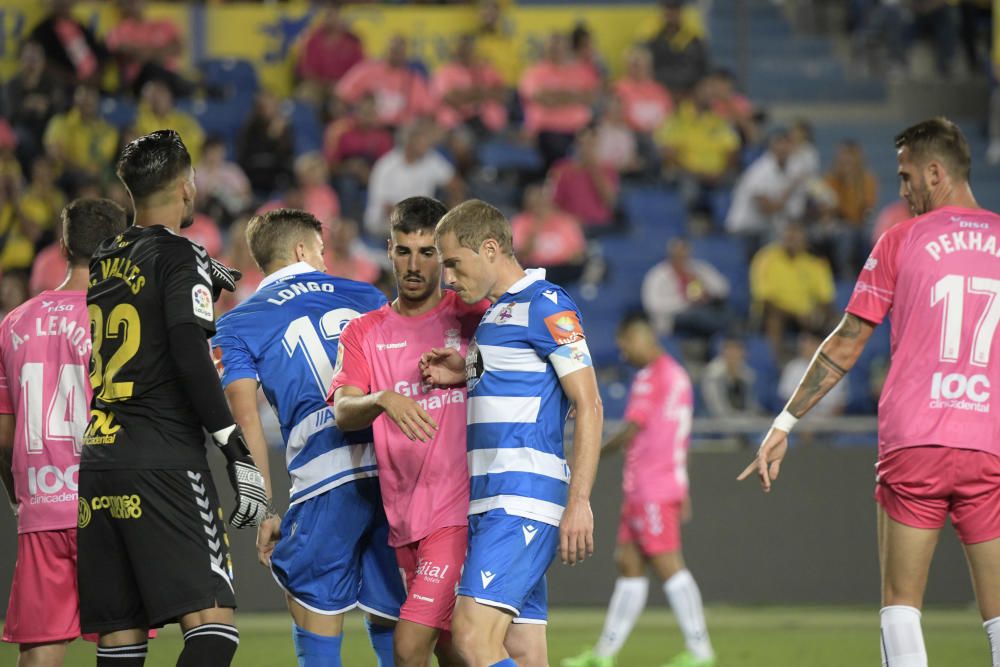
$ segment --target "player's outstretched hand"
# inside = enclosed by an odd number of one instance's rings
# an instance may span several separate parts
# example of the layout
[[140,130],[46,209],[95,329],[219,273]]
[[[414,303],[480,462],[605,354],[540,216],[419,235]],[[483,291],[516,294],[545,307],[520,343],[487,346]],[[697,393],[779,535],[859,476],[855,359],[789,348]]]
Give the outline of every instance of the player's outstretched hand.
[[746,479],[756,471],[761,483],[764,492],[769,492],[773,481],[778,478],[782,461],[787,452],[788,444],[786,431],[772,427],[768,432],[755,458],[738,477],[739,482]]
[[213,258],[211,261],[211,273],[213,297],[213,301],[217,301],[221,295],[222,291],[234,292],[236,288],[236,284],[242,277],[242,273],[237,269],[226,265]]
[[249,455],[244,455],[228,463],[227,468],[231,484],[236,492],[236,506],[229,520],[232,526],[239,529],[247,527],[260,525],[266,516],[269,504],[266,494],[263,476]]
[[438,387],[464,384],[466,380],[465,359],[457,349],[446,347],[444,348],[434,348],[422,355],[419,364],[423,382]]
[[275,513],[265,518],[258,527],[256,545],[259,562],[264,566],[270,568],[272,553],[280,537],[280,529],[281,517]]
[[426,442],[433,438],[438,426],[425,410],[413,399],[393,391],[382,391],[378,398],[378,404],[386,415],[396,424],[408,439]]
[[592,555],[594,551],[594,520],[592,511],[589,501],[571,499],[565,508],[560,525],[560,546],[559,553],[561,561],[565,564],[574,565]]

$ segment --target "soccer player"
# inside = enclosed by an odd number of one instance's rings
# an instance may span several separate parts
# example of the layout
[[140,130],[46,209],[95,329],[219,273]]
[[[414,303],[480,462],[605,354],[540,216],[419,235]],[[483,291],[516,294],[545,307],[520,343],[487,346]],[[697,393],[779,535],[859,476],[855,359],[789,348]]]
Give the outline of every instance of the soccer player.
[[680,525],[689,513],[688,479],[686,465],[693,411],[693,393],[690,379],[685,369],[662,348],[650,323],[643,313],[626,316],[618,327],[617,343],[624,359],[640,370],[633,381],[622,427],[604,446],[602,455],[624,448],[623,501],[616,558],[620,572],[610,603],[602,634],[593,650],[562,661],[563,667],[610,667],[642,612],[647,598],[649,583],[645,573],[649,565],[664,582],[663,588],[684,636],[687,650],[669,663],[667,667],[711,667],[716,663],[706,627],[699,588],[685,565],[681,551]]
[[61,250],[70,267],[63,283],[55,290],[43,292],[9,313],[0,326],[0,473],[18,521],[18,552],[2,640],[20,644],[20,667],[56,667],[62,664],[68,642],[80,636],[79,605],[76,576],[76,537],[78,472],[83,433],[87,425],[91,393],[86,370],[90,362],[90,336],[86,300],[90,257],[101,241],[124,231],[128,223],[124,209],[107,199],[77,199],[63,209]]
[[881,647],[884,666],[917,667],[928,665],[920,623],[924,590],[939,531],[949,515],[966,553],[995,667],[1000,666],[1000,423],[992,409],[992,391],[1000,386],[1000,347],[997,343],[997,327],[1000,322],[1000,216],[979,207],[969,185],[970,156],[968,144],[957,126],[941,117],[913,125],[895,138],[901,194],[916,217],[892,228],[880,238],[862,270],[842,322],[818,349],[798,388],[766,436],[755,459],[738,477],[743,480],[756,472],[765,491],[770,491],[788,448],[787,438],[795,423],[835,385],[854,364],[875,327],[888,315],[892,323],[892,364],[878,405],[879,443],[875,497],[878,504],[878,538],[881,573]]
[[407,594],[394,637],[396,667],[426,667],[433,651],[442,665],[464,666],[444,640],[436,644],[440,632],[450,632],[455,593],[466,554],[469,499],[469,481],[465,447],[466,397],[465,387],[440,389],[422,384],[419,362],[423,351],[442,345],[464,353],[486,307],[486,301],[468,306],[452,291],[443,292],[433,229],[447,210],[437,199],[413,196],[398,203],[390,214],[391,233],[387,249],[397,284],[398,299],[350,323],[341,337],[342,357],[332,387],[334,411],[339,425],[350,430],[373,426],[380,483],[390,527],[390,540],[406,578]]
[[227,457],[228,474],[238,497],[230,522],[237,528],[258,524],[267,509],[263,480],[230,413],[205,338],[214,331],[213,292],[235,288],[234,276],[222,265],[213,265],[204,249],[179,235],[180,229],[192,223],[195,192],[190,156],[176,131],[161,130],[134,140],[122,150],[116,172],[130,194],[135,210],[134,226],[102,243],[92,257],[87,300],[93,343],[90,378],[94,394],[89,424],[84,434],[79,481],[78,576],[82,632],[99,634],[97,667],[139,667],[145,662],[147,629],[178,621],[184,633],[184,646],[177,664],[181,667],[229,666],[240,637],[233,623],[235,600],[225,524],[206,458],[205,429]]
[[[255,294],[220,319],[212,344],[221,364],[224,390],[256,460],[266,460],[267,449],[257,405],[258,383],[278,417],[286,447],[286,462],[291,483],[290,508],[284,519],[270,515],[258,529],[258,555],[283,589],[293,621],[293,640],[300,667],[339,667],[344,613],[358,606],[367,612],[370,637],[381,667],[392,666],[392,632],[405,594],[393,550],[388,545],[388,528],[380,496],[371,429],[347,434],[339,427],[326,400],[339,350],[340,333],[347,322],[383,305],[387,299],[374,286],[325,274],[321,223],[306,211],[279,209],[251,219],[246,236],[253,259],[266,275]],[[274,489],[264,465],[267,492],[270,498]]]
[[[499,210],[480,200],[469,200],[452,209],[438,224],[435,237],[446,281],[468,305],[487,298],[492,302],[476,332],[465,357],[452,347],[434,348],[420,359],[425,381],[440,386],[468,383],[467,431],[468,464],[470,477],[469,546],[452,623],[453,644],[470,667],[546,667],[547,659],[546,635],[547,597],[545,573],[557,552],[564,563],[575,565],[593,552],[593,518],[589,500],[599,457],[603,411],[578,309],[564,290],[544,279],[544,271],[522,269],[513,254],[510,224]],[[563,430],[570,406],[576,411],[572,476],[564,456]]]

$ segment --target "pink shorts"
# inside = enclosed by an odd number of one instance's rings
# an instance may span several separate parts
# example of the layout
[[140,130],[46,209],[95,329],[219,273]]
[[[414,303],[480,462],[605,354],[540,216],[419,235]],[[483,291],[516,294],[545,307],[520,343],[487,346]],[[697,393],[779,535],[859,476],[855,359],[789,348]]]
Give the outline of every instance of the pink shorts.
[[466,554],[468,531],[467,526],[453,526],[438,529],[421,540],[396,549],[397,561],[404,575],[407,591],[407,598],[400,611],[400,619],[450,632],[451,619],[456,599],[456,588],[459,582]]
[[680,526],[682,502],[656,501],[652,502],[626,498],[623,503],[617,538],[618,544],[635,543],[645,556],[654,556],[662,553],[679,551],[681,545]]
[[24,533],[18,535],[16,560],[6,620],[2,638],[4,642],[23,644],[48,643],[72,640],[80,636],[79,601],[77,582],[77,547],[76,528],[61,530]]
[[894,521],[916,528],[940,529],[949,515],[960,539],[965,544],[981,543],[1000,537],[1000,457],[982,451],[936,446],[919,446],[895,450],[880,459],[876,465],[877,481],[875,496],[877,502]]

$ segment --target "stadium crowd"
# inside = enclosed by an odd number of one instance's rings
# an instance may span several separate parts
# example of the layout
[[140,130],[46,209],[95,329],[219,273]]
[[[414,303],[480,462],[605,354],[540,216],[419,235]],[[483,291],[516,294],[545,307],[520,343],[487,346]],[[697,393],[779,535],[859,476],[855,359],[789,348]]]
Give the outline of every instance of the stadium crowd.
[[[787,128],[769,126],[765,112],[740,92],[733,73],[714,66],[707,37],[684,0],[663,0],[651,38],[630,47],[620,76],[611,76],[586,25],[550,34],[536,62],[523,62],[497,0],[484,0],[478,7],[479,27],[455,40],[452,58],[432,71],[409,52],[405,35],[393,36],[385,53],[372,53],[345,20],[336,4],[326,6],[297,44],[293,100],[283,100],[268,91],[230,90],[180,67],[184,32],[169,20],[149,18],[143,0],[118,0],[119,22],[100,38],[73,16],[73,0],[49,0],[48,13],[20,45],[18,72],[0,87],[0,311],[7,312],[30,296],[61,282],[66,270],[57,245],[58,215],[65,202],[79,196],[107,196],[128,209],[129,198],[112,173],[115,157],[128,140],[164,127],[177,129],[190,149],[197,173],[198,220],[186,233],[244,274],[237,293],[219,304],[222,312],[251,295],[262,275],[246,248],[244,230],[251,214],[286,206],[308,210],[325,224],[327,265],[332,273],[391,289],[384,248],[388,210],[403,197],[436,194],[450,206],[469,196],[482,196],[512,215],[517,253],[528,266],[544,266],[557,281],[593,289],[625,258],[602,255],[601,241],[624,236],[633,222],[621,203],[625,188],[657,186],[676,193],[688,211],[681,231],[634,289],[661,334],[682,340],[684,354],[698,369],[708,361],[704,399],[708,414],[719,414],[723,394],[741,410],[754,410],[754,401],[739,399],[738,380],[722,381],[722,367],[737,378],[729,348],[751,333],[763,335],[779,367],[830,326],[835,313],[836,280],[852,281],[876,234],[907,215],[897,204],[876,220],[877,186],[860,145],[846,138],[835,156],[819,156],[805,119]],[[689,239],[722,239],[739,247],[748,265],[749,304],[733,296],[747,290],[707,261],[692,259]],[[191,114],[192,105],[235,97],[252,107],[232,137],[214,133]],[[480,159],[486,143],[523,157],[499,168]],[[298,140],[304,114],[324,127],[316,146]],[[131,104],[136,112],[123,118],[107,110]]]

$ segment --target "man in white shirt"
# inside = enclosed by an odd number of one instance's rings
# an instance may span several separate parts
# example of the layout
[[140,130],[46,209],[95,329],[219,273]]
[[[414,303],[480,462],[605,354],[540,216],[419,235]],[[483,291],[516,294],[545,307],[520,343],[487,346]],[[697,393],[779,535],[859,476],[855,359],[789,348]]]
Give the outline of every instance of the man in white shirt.
[[436,126],[423,119],[401,128],[397,141],[397,147],[377,160],[373,166],[368,183],[367,207],[364,214],[364,228],[372,238],[382,238],[388,235],[388,214],[398,202],[412,196],[432,197],[440,187],[446,190],[446,203],[451,204],[461,200],[463,185],[453,166],[441,155],[432,149],[434,139],[438,134]]
[[714,267],[706,262],[691,258],[689,244],[683,238],[674,238],[668,243],[667,258],[652,267],[645,276],[641,290],[642,305],[659,335],[664,335],[674,331],[708,337],[725,328],[730,318],[722,301],[727,297],[730,287],[727,279]]

